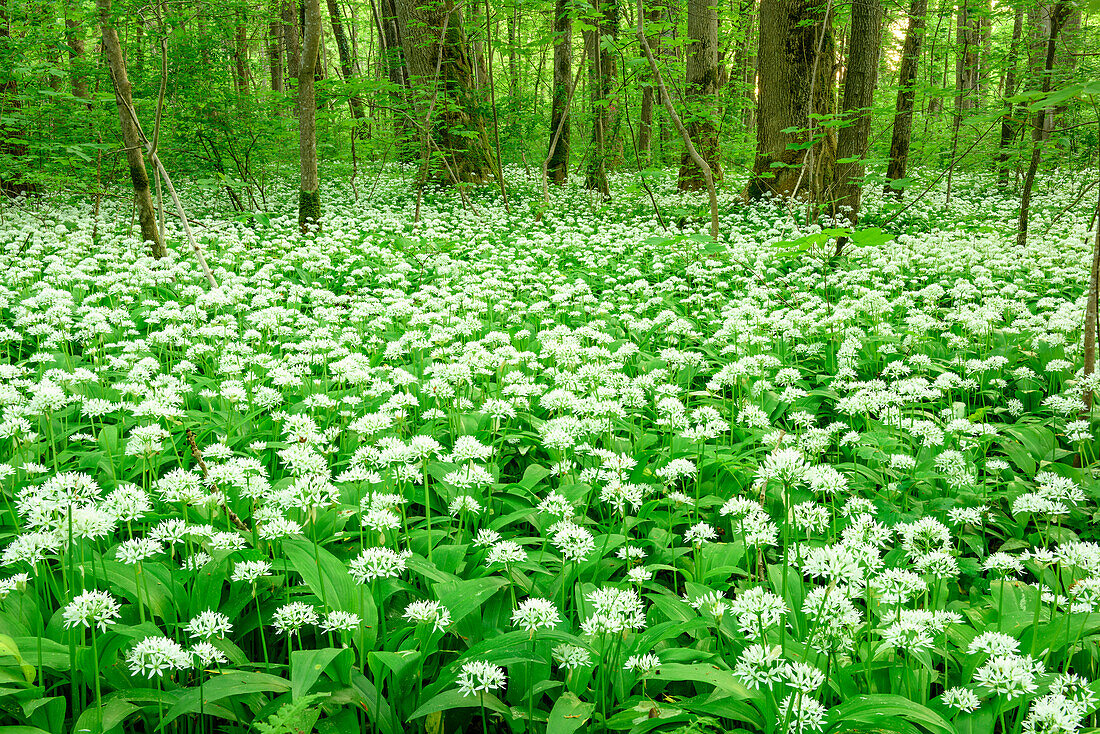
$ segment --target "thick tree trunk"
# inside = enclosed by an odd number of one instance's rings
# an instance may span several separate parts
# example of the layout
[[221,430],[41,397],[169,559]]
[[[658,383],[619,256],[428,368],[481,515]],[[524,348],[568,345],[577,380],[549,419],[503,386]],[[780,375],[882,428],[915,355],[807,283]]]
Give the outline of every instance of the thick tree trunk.
[[915,84],[919,67],[921,47],[924,38],[927,7],[927,0],[911,0],[908,25],[904,42],[899,70],[898,89],[888,165],[886,175],[888,181],[883,192],[902,198],[904,188],[891,186],[891,182],[900,181],[906,177],[908,157],[910,147],[914,105],[916,92]]
[[299,76],[299,69],[301,56],[299,39],[298,6],[296,0],[284,0],[282,7],[282,42],[287,65],[287,79],[296,82]]
[[[410,86],[426,120],[431,109],[431,140],[425,139],[420,153],[426,163],[436,147],[446,157],[445,164],[436,169],[437,174],[457,177],[459,181],[484,182],[495,169],[482,112],[482,100],[476,95],[470,47],[464,29],[461,8],[451,0],[398,0],[397,7],[400,33],[410,74]],[[449,166],[451,173],[444,173]]]
[[[718,54],[718,25],[717,8],[712,4],[713,0],[688,0],[687,8],[688,16],[687,25],[690,42],[686,60],[686,127],[698,153],[708,164],[716,181],[722,178],[717,125],[715,121],[719,73]],[[686,149],[682,155],[678,186],[680,190],[701,190],[707,185],[701,170]]]
[[878,51],[881,41],[882,8],[879,0],[853,0],[851,8],[851,25],[847,66],[844,82],[842,109],[845,125],[840,128],[837,141],[836,166],[835,208],[853,224],[857,224],[862,194],[862,181],[865,171],[864,160],[868,149],[878,63]]
[[[346,83],[356,78],[356,64],[343,22],[337,0],[327,0],[327,5],[330,22],[336,43],[340,65],[340,71]],[[364,117],[363,100],[356,94],[350,94],[349,99],[349,106],[354,120],[361,121]]]
[[[1017,124],[1016,115],[1021,114],[1022,105],[1018,107],[1015,115],[1013,102],[1005,102],[1001,123],[999,150],[996,158],[999,184],[1002,188],[1008,186],[1010,157],[1009,150],[1016,134]],[[1005,99],[1016,95],[1018,56],[1023,30],[1023,8],[1019,5],[1015,10],[1013,31],[1009,54],[1004,93]]]
[[[1017,244],[1021,248],[1026,245],[1028,233],[1030,201],[1036,174],[1041,158],[1042,146],[1049,134],[1048,126],[1050,121],[1049,108],[1041,108],[1035,113],[1032,125],[1032,148],[1029,166],[1024,182],[1018,223]],[[1052,73],[1057,49],[1056,44],[1058,34],[1069,14],[1069,6],[1062,0],[1058,0],[1050,10],[1049,23],[1049,34],[1047,38],[1045,60],[1041,85],[1041,91],[1044,95],[1050,92]]]
[[619,15],[618,0],[589,0],[597,18],[592,23],[592,29],[584,32],[589,68],[589,86],[593,117],[592,146],[586,174],[585,187],[599,192],[604,198],[610,198],[610,193],[607,172],[617,136],[618,112],[612,94],[617,73],[615,56],[609,47],[615,43],[618,35]]
[[268,53],[271,88],[273,93],[280,94],[284,93],[283,39],[282,41],[283,25],[277,21],[270,21],[269,28]]
[[305,17],[302,53],[299,62],[298,95],[300,172],[299,225],[304,233],[312,226],[319,226],[321,210],[317,153],[316,122],[315,68],[319,55],[321,32],[321,13],[319,0],[304,0]]
[[113,24],[111,0],[96,0],[101,25],[103,48],[107,60],[110,77],[113,84],[125,152],[135,195],[135,200],[143,241],[149,243],[151,254],[158,259],[165,256],[167,252],[158,230],[155,211],[150,192],[148,173],[145,166],[142,142],[137,122],[132,115],[132,96],[123,53],[118,36]]
[[[759,18],[759,98],[757,112],[757,148],[752,177],[745,193],[750,198],[758,198],[767,192],[788,196],[808,189],[812,198],[820,194],[824,175],[835,158],[834,142],[820,127],[810,136],[811,114],[828,114],[833,111],[832,88],[835,71],[835,52],[830,17],[819,0],[762,0]],[[812,151],[813,169],[803,174],[802,169]]]
[[[652,136],[654,104],[656,90],[652,74],[647,69],[641,98],[638,143],[639,154],[648,162],[652,160]],[[661,9],[655,0],[651,0],[645,10],[647,34],[647,41],[655,56],[659,57],[661,50],[661,34],[656,28],[661,21],[662,17]]]
[[554,49],[552,103],[549,133],[549,142],[553,144],[555,134],[560,126],[561,130],[547,165],[547,173],[549,180],[556,184],[563,184],[567,181],[570,149],[570,121],[568,113],[569,102],[572,92],[572,20],[569,0],[556,0],[554,14]]

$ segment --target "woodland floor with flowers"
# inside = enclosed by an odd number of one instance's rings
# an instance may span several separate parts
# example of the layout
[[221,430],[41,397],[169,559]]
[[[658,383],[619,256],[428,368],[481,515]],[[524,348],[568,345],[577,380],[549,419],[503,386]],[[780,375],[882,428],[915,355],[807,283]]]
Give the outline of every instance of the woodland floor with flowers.
[[[733,189],[722,195],[722,240],[709,242],[697,200],[655,183],[661,219],[624,178],[607,206],[575,187],[555,191],[541,220],[514,202],[539,199],[538,183],[514,171],[511,213],[493,192],[474,192],[468,207],[450,191],[428,191],[420,204],[406,174],[326,188],[322,232],[302,237],[292,215],[236,219],[216,212],[214,194],[197,188],[184,197],[219,287],[209,288],[174,219],[167,222],[174,255],[155,262],[130,234],[130,201],[114,198],[95,219],[91,201],[6,205],[0,212],[0,734],[132,732],[427,732],[844,732],[1069,734],[1095,726],[1100,686],[1100,546],[1096,541],[1095,423],[1085,408],[1081,340],[1091,251],[1085,177],[1059,172],[1040,183],[1029,248],[1015,247],[1016,195],[979,176],[956,176],[950,198],[941,187],[831,259],[832,236],[779,203],[743,204]],[[870,194],[864,226],[885,221],[900,205]],[[291,211],[292,188],[269,193]]]

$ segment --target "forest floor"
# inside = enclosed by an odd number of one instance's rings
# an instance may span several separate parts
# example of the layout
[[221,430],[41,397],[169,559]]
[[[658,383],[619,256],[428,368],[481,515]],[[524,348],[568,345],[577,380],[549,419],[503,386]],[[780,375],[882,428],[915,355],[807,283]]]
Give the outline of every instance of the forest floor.
[[1088,176],[1061,172],[1040,180],[1027,248],[1015,246],[1016,195],[981,174],[956,174],[949,202],[941,185],[899,214],[897,201],[869,192],[860,229],[842,258],[831,258],[834,235],[777,203],[744,204],[734,189],[721,194],[722,238],[710,241],[705,201],[655,179],[652,197],[623,177],[606,205],[579,187],[555,188],[540,219],[540,185],[514,171],[508,209],[497,191],[426,191],[420,204],[407,175],[325,185],[321,233],[299,233],[291,180],[266,193],[280,214],[227,216],[218,190],[186,187],[184,199],[219,287],[208,287],[175,218],[168,218],[171,257],[154,262],[131,234],[128,199],[110,199],[97,222],[89,200],[0,209],[0,564],[0,661],[4,722],[49,731],[154,727],[179,719],[194,732],[270,719],[304,731],[496,730],[807,731],[861,725],[933,733],[1038,730],[1045,717],[1086,723],[1096,716],[1100,597],[1095,422],[1084,408],[1080,345],[1090,260]]

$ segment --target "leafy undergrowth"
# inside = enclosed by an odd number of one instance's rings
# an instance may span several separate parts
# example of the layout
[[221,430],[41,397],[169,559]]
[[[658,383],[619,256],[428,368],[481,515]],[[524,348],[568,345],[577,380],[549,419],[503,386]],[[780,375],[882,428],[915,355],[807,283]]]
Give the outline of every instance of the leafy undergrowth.
[[[1096,444],[1078,367],[1088,258],[1086,206],[1075,206],[1074,175],[1045,181],[1027,250],[1011,245],[1015,200],[978,177],[957,176],[950,204],[939,191],[890,221],[898,205],[869,194],[867,225],[841,260],[830,257],[834,240],[778,204],[741,205],[734,191],[723,194],[723,242],[700,237],[699,200],[680,198],[669,182],[653,182],[668,232],[640,195],[601,205],[577,187],[558,190],[541,221],[481,191],[466,210],[450,192],[428,192],[418,224],[408,178],[389,172],[354,196],[345,183],[326,190],[323,233],[303,238],[292,215],[233,219],[206,213],[195,224],[220,286],[209,290],[170,219],[175,256],[155,263],[128,234],[129,208],[119,205],[94,222],[88,202],[6,208],[0,236],[0,476],[5,577],[0,588],[0,718],[15,731],[431,732],[722,731],[1072,732],[1095,721],[1100,548],[1094,541]],[[513,201],[539,188],[515,175]],[[192,191],[188,208],[208,213],[213,202]]]

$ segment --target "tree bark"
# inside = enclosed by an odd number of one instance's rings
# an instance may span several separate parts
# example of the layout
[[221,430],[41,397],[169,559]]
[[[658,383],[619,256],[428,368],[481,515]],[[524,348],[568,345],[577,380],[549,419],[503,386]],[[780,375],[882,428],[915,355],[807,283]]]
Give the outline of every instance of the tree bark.
[[321,209],[317,153],[315,73],[321,36],[321,14],[319,0],[304,0],[305,17],[301,59],[299,59],[298,96],[300,172],[299,224],[304,233],[312,226],[319,227]]
[[237,11],[236,17],[234,54],[235,60],[235,77],[237,94],[243,97],[247,95],[249,87],[248,78],[248,51],[246,27],[246,19],[242,11]]
[[434,112],[429,130],[420,131],[432,139],[425,139],[421,149],[422,160],[428,164],[432,148],[437,148],[450,160],[434,169],[441,176],[449,165],[453,176],[462,182],[484,182],[495,169],[482,112],[483,102],[476,93],[470,48],[463,25],[461,8],[451,0],[397,0],[399,29],[410,74],[410,87],[419,106]]
[[[652,135],[655,91],[655,83],[651,72],[647,68],[645,79],[643,83],[640,107],[638,145],[639,151],[648,163],[652,159]],[[661,22],[661,9],[655,0],[650,0],[649,5],[645,9],[647,32],[647,42],[655,55],[660,57],[661,45],[661,33],[652,29]]]
[[591,155],[586,173],[585,188],[597,191],[605,198],[610,198],[610,193],[607,172],[617,131],[618,111],[612,96],[617,73],[615,55],[608,46],[617,42],[619,19],[618,0],[589,0],[596,16],[592,23],[592,29],[584,31],[589,67],[589,85],[593,122]]
[[956,90],[955,107],[959,116],[974,109],[977,103],[980,72],[979,65],[979,53],[981,37],[980,17],[974,5],[976,0],[960,0],[957,13],[956,40],[958,51],[956,58]]
[[[1040,108],[1035,114],[1032,125],[1032,145],[1031,156],[1022,192],[1017,235],[1017,245],[1022,248],[1027,244],[1030,202],[1035,178],[1040,161],[1043,144],[1049,133],[1048,126],[1050,119],[1049,108]],[[1049,21],[1049,33],[1046,45],[1046,51],[1041,84],[1041,91],[1044,95],[1050,93],[1052,73],[1056,54],[1057,36],[1069,14],[1069,6],[1062,0],[1058,0],[1051,9]]]
[[891,182],[898,182],[906,177],[908,156],[910,147],[915,95],[915,84],[919,68],[921,48],[925,32],[927,0],[911,0],[908,25],[904,42],[899,70],[898,89],[888,165],[886,174],[887,182],[883,192],[902,199],[904,188],[891,186]]
[[271,87],[272,93],[281,94],[285,91],[284,82],[283,41],[283,27],[281,22],[273,20],[269,25],[268,53]]
[[71,85],[73,96],[89,101],[89,110],[91,95],[89,90],[84,32],[81,22],[81,5],[73,0],[67,0],[65,8],[65,32],[66,44],[69,50],[70,74]]
[[391,98],[394,108],[393,119],[394,133],[398,149],[398,159],[406,163],[415,161],[417,157],[415,145],[415,128],[411,121],[407,98],[409,90],[408,68],[404,56],[398,24],[396,6],[394,0],[381,0],[378,7],[372,1],[372,11],[376,15],[385,71],[392,89]]
[[[564,184],[568,177],[568,171],[570,147],[570,123],[568,108],[572,92],[572,19],[570,5],[570,0],[556,0],[554,12],[554,48],[552,102],[549,135],[550,144],[554,146],[547,165],[548,178],[555,184]],[[557,143],[553,143],[557,133]]]
[[299,69],[301,56],[300,51],[298,14],[298,6],[296,0],[284,0],[282,7],[282,42],[287,65],[287,78],[296,82],[299,76]]
[[[715,180],[722,178],[717,124],[715,120],[719,75],[718,52],[718,22],[717,9],[712,0],[687,0],[687,26],[690,45],[686,60],[686,105],[687,129],[698,153],[707,163]],[[686,148],[681,157],[678,186],[680,190],[701,190],[707,186],[703,173]]]
[[835,210],[847,209],[847,217],[854,226],[858,221],[862,192],[862,181],[865,171],[864,160],[868,150],[878,63],[878,51],[881,41],[882,8],[879,0],[853,0],[851,8],[851,25],[847,66],[844,82],[842,110],[844,123],[838,134],[837,146]]
[[758,77],[759,99],[756,117],[757,129],[757,148],[753,171],[745,194],[750,198],[757,198],[769,192],[775,195],[788,196],[794,194],[803,177],[802,170],[812,147],[814,170],[807,173],[811,198],[820,195],[824,172],[830,168],[835,155],[834,144],[827,131],[810,136],[811,114],[828,114],[832,112],[832,89],[835,70],[835,54],[830,15],[818,0],[762,0],[759,17]]
[[113,84],[127,162],[135,194],[135,200],[143,241],[149,243],[151,254],[159,259],[168,253],[158,230],[155,211],[150,192],[150,183],[144,160],[142,141],[137,122],[132,115],[132,96],[123,53],[118,36],[113,24],[111,0],[96,0],[101,27],[103,48],[107,60],[110,77]]
[[[1017,124],[1016,115],[1022,111],[1022,105],[1016,107],[1017,111],[1014,115],[1014,104],[1006,101],[1002,118],[998,153],[996,159],[999,185],[1003,188],[1008,185],[1009,163],[1010,158],[1009,149],[1016,134]],[[1013,32],[1010,47],[1004,93],[1005,99],[1016,95],[1018,56],[1023,30],[1023,18],[1024,12],[1022,6],[1015,8]]]
[[[350,82],[356,77],[356,64],[343,22],[337,0],[327,0],[327,5],[330,22],[336,43],[340,65],[340,71],[345,82]],[[353,118],[358,122],[364,118],[363,100],[356,94],[352,93],[349,97],[349,105]]]

